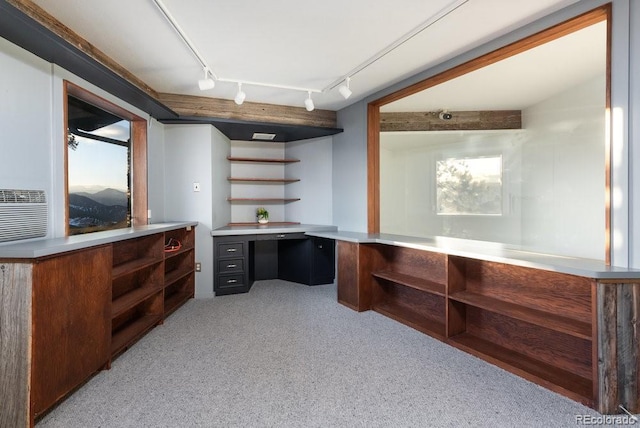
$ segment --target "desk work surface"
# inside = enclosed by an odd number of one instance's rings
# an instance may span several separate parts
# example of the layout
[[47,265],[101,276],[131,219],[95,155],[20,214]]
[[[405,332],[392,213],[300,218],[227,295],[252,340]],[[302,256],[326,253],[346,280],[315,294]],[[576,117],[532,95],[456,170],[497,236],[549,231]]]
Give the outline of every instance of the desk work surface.
[[599,260],[565,256],[545,254],[525,249],[518,246],[485,241],[479,241],[445,237],[417,237],[389,234],[371,234],[359,232],[341,231],[334,232],[316,231],[308,231],[307,235],[360,244],[382,244],[435,252],[455,256],[527,267],[603,280],[626,279],[640,280],[640,269],[613,266],[609,266]]
[[284,225],[272,225],[268,224],[262,225],[228,226],[218,228],[211,231],[211,236],[216,237],[223,236],[246,235],[266,234],[289,233],[327,232],[337,232],[337,227],[329,225],[314,225],[306,224]]

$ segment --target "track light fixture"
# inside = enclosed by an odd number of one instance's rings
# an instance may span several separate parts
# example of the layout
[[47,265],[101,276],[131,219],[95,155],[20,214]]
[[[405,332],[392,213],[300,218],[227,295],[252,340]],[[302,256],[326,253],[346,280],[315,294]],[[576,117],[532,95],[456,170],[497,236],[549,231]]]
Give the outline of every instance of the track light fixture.
[[315,109],[314,103],[311,97],[311,91],[308,91],[308,97],[304,102],[305,106],[307,111],[311,112],[312,111]]
[[345,78],[345,84],[344,84],[339,87],[339,91],[345,100],[349,98],[352,94],[352,92],[350,89],[350,77]]
[[235,103],[238,105],[242,105],[246,97],[246,93],[243,91],[242,90],[242,83],[238,82],[238,91],[234,99]]
[[208,68],[204,67],[204,78],[199,80],[198,83],[199,89],[203,91],[212,89],[215,87],[215,83],[214,79],[210,77]]

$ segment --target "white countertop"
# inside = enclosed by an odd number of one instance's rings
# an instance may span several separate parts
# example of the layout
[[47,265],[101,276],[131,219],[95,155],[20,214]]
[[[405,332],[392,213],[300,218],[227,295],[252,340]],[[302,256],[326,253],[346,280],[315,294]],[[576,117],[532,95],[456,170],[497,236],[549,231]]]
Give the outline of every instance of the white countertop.
[[198,222],[171,222],[132,227],[58,238],[24,241],[0,245],[0,259],[31,259],[53,255],[85,248],[111,243],[119,241],[153,234],[188,227],[193,227],[197,226]]
[[210,232],[212,237],[221,236],[248,235],[260,234],[295,233],[320,232],[337,232],[337,227],[329,225],[292,224],[288,225],[272,225],[268,223],[264,225],[230,226],[221,227]]
[[603,261],[573,257],[549,255],[520,248],[516,246],[490,242],[443,237],[416,237],[387,234],[371,234],[345,231],[329,232],[309,231],[307,235],[355,243],[365,244],[370,243],[383,244],[424,250],[456,256],[539,269],[599,279],[640,279],[640,269],[610,266],[606,265]]

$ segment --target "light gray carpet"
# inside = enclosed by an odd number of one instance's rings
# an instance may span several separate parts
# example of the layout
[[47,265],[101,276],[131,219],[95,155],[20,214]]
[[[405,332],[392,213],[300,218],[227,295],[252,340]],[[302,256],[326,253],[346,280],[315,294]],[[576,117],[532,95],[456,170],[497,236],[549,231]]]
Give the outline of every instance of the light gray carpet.
[[111,370],[100,373],[40,421],[38,427],[458,427],[559,427],[576,426],[576,415],[599,415],[586,407],[524,380],[374,312],[357,313],[337,303],[335,285],[310,287],[278,280],[257,282],[248,294],[190,301],[113,363]]

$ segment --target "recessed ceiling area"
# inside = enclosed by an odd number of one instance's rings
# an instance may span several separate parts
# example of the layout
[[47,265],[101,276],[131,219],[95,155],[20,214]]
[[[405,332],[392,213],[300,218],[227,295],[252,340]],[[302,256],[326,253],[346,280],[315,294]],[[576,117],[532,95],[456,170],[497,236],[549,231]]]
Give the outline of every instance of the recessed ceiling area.
[[[162,0],[166,6],[217,75],[225,78],[321,89],[341,78],[455,2],[451,0],[406,0],[400,6],[393,2],[364,0],[311,2],[300,3],[294,0],[214,2],[203,0]],[[197,82],[204,74],[201,66],[151,0],[136,1],[112,0],[107,2],[64,0],[35,0],[34,2],[158,92],[234,99],[238,86],[220,81],[212,90],[200,91]],[[508,0],[469,0],[351,78],[352,96],[345,101],[336,88],[312,96],[317,109],[338,110],[390,85],[577,1],[575,0],[541,0],[534,2],[515,2]],[[247,101],[303,107],[307,94],[279,89],[243,85]]]

